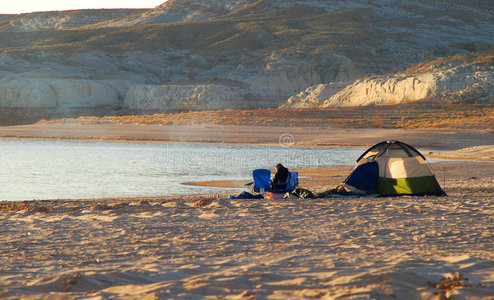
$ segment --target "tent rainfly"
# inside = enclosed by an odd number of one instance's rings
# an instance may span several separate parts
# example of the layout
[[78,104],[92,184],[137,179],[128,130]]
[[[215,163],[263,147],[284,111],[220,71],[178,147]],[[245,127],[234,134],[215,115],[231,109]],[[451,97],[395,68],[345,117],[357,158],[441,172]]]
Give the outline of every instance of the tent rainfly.
[[351,193],[358,194],[377,194],[385,196],[410,195],[435,195],[440,196],[446,194],[437,181],[435,176],[431,168],[422,154],[411,146],[398,141],[389,140],[376,144],[363,153],[357,160],[357,164],[343,184],[344,189]]

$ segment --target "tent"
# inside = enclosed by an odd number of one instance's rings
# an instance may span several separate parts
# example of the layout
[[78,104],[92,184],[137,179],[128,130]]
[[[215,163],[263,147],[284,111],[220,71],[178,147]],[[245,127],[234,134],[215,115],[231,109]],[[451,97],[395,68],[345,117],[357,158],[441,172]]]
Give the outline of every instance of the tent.
[[343,184],[344,191],[354,194],[376,194],[385,196],[408,195],[446,195],[440,186],[431,168],[422,154],[411,146],[398,141],[389,140],[376,144],[363,153],[357,160],[357,164]]

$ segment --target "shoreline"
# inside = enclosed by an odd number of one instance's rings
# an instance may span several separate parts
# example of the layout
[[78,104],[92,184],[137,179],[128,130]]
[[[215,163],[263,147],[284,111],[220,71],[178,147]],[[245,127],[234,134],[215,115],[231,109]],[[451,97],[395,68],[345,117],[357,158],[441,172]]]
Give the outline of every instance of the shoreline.
[[[367,147],[386,139],[398,139],[413,146],[423,153],[428,158],[435,158],[453,160],[494,160],[494,133],[486,132],[479,130],[457,130],[377,129],[373,128],[353,129],[340,129],[316,127],[277,127],[255,126],[219,125],[145,125],[108,123],[102,124],[79,124],[72,122],[62,123],[43,123],[27,125],[0,127],[0,138],[13,140],[24,139],[64,141],[108,142],[123,143],[127,142],[138,143],[172,143],[221,145],[226,144],[303,147]],[[299,170],[301,186],[318,191],[335,187],[345,179],[354,165],[339,167],[345,170],[335,175],[335,167]],[[249,178],[241,181],[237,180],[204,180],[192,182],[181,182],[181,184],[193,186],[230,189],[241,188],[247,189],[244,184],[253,180]],[[423,148],[446,151],[441,153],[426,153]],[[479,144],[491,144],[487,146],[479,146]],[[181,194],[178,196],[188,196],[188,194]],[[288,145],[282,144],[288,140]],[[139,198],[148,196],[144,195]]]
[[[330,167],[294,169],[290,169],[290,171],[294,171],[299,173],[299,186],[302,187],[322,192],[323,189],[329,189],[333,185],[334,188],[348,176],[353,166],[333,166]],[[242,188],[249,189],[243,184],[254,181],[250,178],[245,180],[220,180],[198,181],[181,183],[194,186],[219,187],[222,188]]]
[[[489,161],[494,160],[494,133],[475,130],[424,130],[376,129],[372,128],[356,129],[340,129],[316,127],[277,127],[255,126],[219,125],[146,125],[108,123],[104,124],[79,124],[71,122],[63,123],[45,123],[26,125],[0,127],[0,137],[11,139],[61,140],[96,142],[135,143],[177,143],[223,145],[227,144],[301,147],[368,147],[383,140],[397,139],[413,146],[423,153],[425,157],[453,160],[472,160]],[[338,167],[299,170],[300,186],[318,193],[334,188],[347,177],[354,164],[346,166]],[[203,180],[191,182],[180,182],[180,184],[198,187],[204,187],[223,195],[238,193],[234,189],[250,190],[244,184],[252,181],[252,177],[241,180]],[[190,192],[176,196],[188,197]],[[142,195],[137,198],[146,198],[150,195]],[[447,152],[433,153],[437,150]],[[482,146],[478,144],[491,144]],[[115,195],[118,200],[120,195]],[[423,148],[429,148],[425,152]]]
[[[472,179],[479,178],[490,178],[492,174],[491,170],[494,169],[494,161],[445,159],[444,161],[429,163],[434,171],[440,185],[444,188],[447,193],[448,186],[453,189],[463,185],[462,181],[470,183]],[[95,198],[68,198],[46,199],[14,200],[0,200],[0,204],[5,203],[42,203],[74,201],[77,202],[136,202],[147,202],[152,201],[156,202],[181,200],[186,201],[199,201],[202,199],[224,199],[233,194],[238,194],[241,192],[223,191],[211,193],[189,193],[173,195],[133,196],[120,197],[122,196]],[[299,169],[290,170],[299,172],[299,187],[307,189],[316,194],[334,188],[343,181],[350,173],[354,166],[335,166],[330,167]],[[246,192],[251,190],[243,184],[252,181],[252,178],[243,180],[210,180],[180,183],[186,185],[202,187],[207,187],[223,189],[232,189],[243,188]],[[494,188],[494,179],[492,179],[492,188]],[[477,170],[474,174],[469,170]],[[491,188],[490,184],[485,186]]]

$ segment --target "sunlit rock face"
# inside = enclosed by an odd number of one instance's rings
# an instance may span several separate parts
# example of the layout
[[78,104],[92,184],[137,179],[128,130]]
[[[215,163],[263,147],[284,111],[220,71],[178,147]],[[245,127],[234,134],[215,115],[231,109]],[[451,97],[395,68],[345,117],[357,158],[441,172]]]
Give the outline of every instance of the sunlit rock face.
[[319,107],[344,106],[387,105],[421,101],[450,102],[485,102],[494,100],[494,54],[486,53],[478,53],[467,55],[459,55],[413,66],[404,72],[394,74],[374,76],[357,80],[352,83],[330,84],[322,84],[311,87],[289,98],[283,107]]
[[494,55],[479,54],[476,58],[468,57],[452,59],[441,65],[430,64],[428,68],[420,70],[414,74],[400,74],[385,76],[380,76],[356,81],[340,92],[330,97],[322,103],[322,107],[335,106],[357,106],[373,104],[394,104],[427,100],[443,102],[474,102],[490,101],[494,99]]
[[282,105],[283,107],[296,108],[304,108],[321,107],[324,102],[329,99],[334,95],[344,89],[348,83],[341,83],[321,84],[312,86],[301,92],[288,98],[286,104]]

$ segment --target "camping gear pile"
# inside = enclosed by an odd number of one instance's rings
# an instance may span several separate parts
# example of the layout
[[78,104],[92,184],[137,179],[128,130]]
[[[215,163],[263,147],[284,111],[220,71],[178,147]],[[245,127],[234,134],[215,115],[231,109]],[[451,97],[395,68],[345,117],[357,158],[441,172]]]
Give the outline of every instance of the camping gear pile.
[[295,190],[299,183],[298,178],[298,172],[289,172],[288,177],[286,182],[281,185],[285,187],[281,189],[272,189],[273,184],[271,180],[271,171],[267,169],[257,169],[253,171],[253,177],[254,181],[245,185],[250,187],[253,183],[252,191],[256,193],[265,194],[264,197],[268,199],[280,199],[284,198],[285,194],[291,192]]

